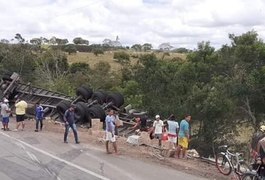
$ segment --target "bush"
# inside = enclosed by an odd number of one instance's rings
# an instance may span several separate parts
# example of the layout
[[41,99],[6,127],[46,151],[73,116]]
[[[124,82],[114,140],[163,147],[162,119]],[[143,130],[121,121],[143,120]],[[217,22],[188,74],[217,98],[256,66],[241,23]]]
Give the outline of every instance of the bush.
[[94,49],[93,52],[95,56],[98,56],[100,54],[104,54],[104,51],[101,49]]
[[69,55],[73,53],[76,53],[77,51],[76,46],[73,44],[69,44],[65,46],[63,50],[66,52],[68,52]]
[[126,63],[130,61],[130,55],[128,53],[121,51],[123,52],[114,52],[114,57],[112,58],[116,59],[119,63]]

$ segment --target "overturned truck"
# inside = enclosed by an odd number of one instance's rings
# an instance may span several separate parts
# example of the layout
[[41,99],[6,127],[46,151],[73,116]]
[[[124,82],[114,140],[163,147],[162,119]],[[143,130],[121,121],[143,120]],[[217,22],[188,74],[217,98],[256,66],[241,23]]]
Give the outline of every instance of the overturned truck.
[[47,90],[45,89],[33,86],[29,83],[23,83],[20,79],[19,74],[15,73],[7,73],[2,76],[0,86],[0,97],[9,99],[11,106],[14,104],[16,98],[21,98],[28,102],[29,106],[27,113],[29,115],[34,115],[35,108],[34,107],[38,101],[44,108],[44,112],[46,117],[50,117],[56,121],[62,121],[63,114],[69,107],[72,103],[76,106],[76,110],[75,117],[76,123],[88,128],[92,127],[92,120],[98,117],[104,126],[104,122],[106,115],[106,110],[110,108],[116,111],[123,122],[123,127],[119,128],[120,133],[126,136],[134,132],[128,128],[134,124],[133,120],[135,116],[142,116],[143,118],[147,118],[147,112],[139,111],[132,109],[130,105],[124,107],[124,99],[123,95],[117,92],[110,92],[98,91],[94,92],[90,87],[82,86],[76,89],[76,96],[74,97],[68,96],[64,94]]

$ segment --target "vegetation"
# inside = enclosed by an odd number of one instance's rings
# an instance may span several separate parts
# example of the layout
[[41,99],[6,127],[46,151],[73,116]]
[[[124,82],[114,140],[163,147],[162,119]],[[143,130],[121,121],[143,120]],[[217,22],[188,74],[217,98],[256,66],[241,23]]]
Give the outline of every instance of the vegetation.
[[114,52],[114,54],[113,58],[117,60],[119,63],[124,64],[128,63],[130,60],[130,55],[127,53],[123,51],[121,52]]
[[[81,85],[85,84],[95,89],[117,90],[125,94],[126,104],[130,103],[135,107],[146,109],[152,115],[159,113],[163,118],[167,118],[169,114],[174,113],[180,119],[187,113],[191,114],[198,127],[193,133],[192,146],[197,148],[201,154],[206,155],[212,153],[212,148],[221,143],[233,143],[237,142],[232,134],[236,133],[236,127],[245,124],[257,129],[264,119],[265,93],[265,44],[253,30],[238,36],[232,34],[228,35],[231,41],[231,45],[224,45],[218,50],[211,46],[209,42],[200,42],[194,51],[181,48],[174,50],[188,54],[185,59],[173,55],[170,44],[166,43],[161,44],[161,49],[165,49],[166,53],[143,53],[139,51],[150,51],[151,44],[142,45],[138,44],[133,46],[135,58],[130,62],[129,50],[106,52],[101,56],[96,57],[93,53],[93,49],[108,50],[114,50],[114,48],[107,45],[74,45],[77,47],[87,48],[95,58],[92,62],[88,53],[77,53],[77,55],[66,55],[62,50],[65,45],[53,45],[58,48],[43,48],[39,45],[44,41],[33,41],[28,45],[22,36],[16,35],[17,44],[10,44],[5,40],[1,40],[0,47],[0,72],[16,71],[22,75],[24,81],[31,81],[33,84],[72,95],[75,89]],[[113,58],[120,62],[119,67],[114,70],[114,63]],[[73,61],[73,56],[78,56],[79,62]],[[122,48],[118,46],[116,50]],[[104,59],[108,56],[108,60]]]

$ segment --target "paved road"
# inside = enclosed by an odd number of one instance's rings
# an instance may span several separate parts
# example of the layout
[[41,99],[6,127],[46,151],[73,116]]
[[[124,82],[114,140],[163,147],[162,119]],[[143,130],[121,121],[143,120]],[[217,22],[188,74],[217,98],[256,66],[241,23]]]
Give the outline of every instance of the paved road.
[[180,179],[181,180],[198,180],[203,179],[168,168],[156,164],[148,163],[122,156],[112,155],[107,155],[101,150],[85,144],[76,145],[71,143],[67,144],[62,143],[59,139],[53,138],[45,132],[38,133],[30,132],[0,132],[0,179],[3,180],[81,180],[96,180],[100,179],[105,180],[145,180],[149,179],[154,180]]

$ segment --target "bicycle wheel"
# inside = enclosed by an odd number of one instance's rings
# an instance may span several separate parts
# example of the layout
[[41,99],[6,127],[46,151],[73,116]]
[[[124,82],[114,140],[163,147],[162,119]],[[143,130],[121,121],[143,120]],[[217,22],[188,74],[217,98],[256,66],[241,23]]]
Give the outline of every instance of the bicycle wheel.
[[220,153],[216,155],[216,161],[215,161],[217,169],[219,170],[219,172],[225,175],[229,175],[231,173],[232,169],[231,165],[229,161],[226,156]]
[[249,173],[245,173],[242,177],[242,179],[240,180],[260,180],[260,179],[257,174]]

